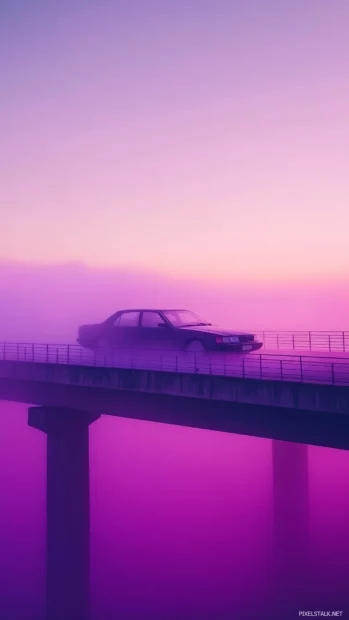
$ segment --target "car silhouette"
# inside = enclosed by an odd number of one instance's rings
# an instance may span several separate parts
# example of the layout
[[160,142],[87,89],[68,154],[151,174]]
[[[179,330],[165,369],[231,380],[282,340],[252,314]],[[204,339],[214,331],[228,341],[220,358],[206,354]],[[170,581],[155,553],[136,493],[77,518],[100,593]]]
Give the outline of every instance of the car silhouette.
[[77,342],[82,346],[93,350],[123,348],[162,349],[200,352],[211,351],[249,352],[262,348],[262,343],[255,340],[255,335],[215,326],[199,317],[190,311],[178,309],[170,310],[148,309],[130,309],[118,311],[102,323],[80,326]]

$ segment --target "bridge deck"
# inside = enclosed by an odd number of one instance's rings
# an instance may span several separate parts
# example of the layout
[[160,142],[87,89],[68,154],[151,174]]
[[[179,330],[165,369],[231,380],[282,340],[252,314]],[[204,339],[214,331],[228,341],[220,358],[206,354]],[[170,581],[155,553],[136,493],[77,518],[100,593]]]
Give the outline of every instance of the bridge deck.
[[308,351],[297,352],[291,351],[242,354],[207,353],[199,354],[159,350],[141,350],[119,349],[107,354],[96,354],[77,345],[65,345],[22,343],[1,343],[0,348],[0,360],[25,361],[29,362],[93,366],[103,366],[119,368],[130,368],[146,370],[157,370],[190,374],[205,374],[245,378],[339,385],[349,385],[349,353],[312,352]]
[[113,359],[87,351],[75,345],[18,345],[0,346],[0,391],[0,399],[50,407],[61,407],[96,414],[105,414],[218,431],[244,434],[273,439],[345,449],[349,449],[349,358],[306,355],[198,355],[173,352],[149,351],[119,351],[114,353]]

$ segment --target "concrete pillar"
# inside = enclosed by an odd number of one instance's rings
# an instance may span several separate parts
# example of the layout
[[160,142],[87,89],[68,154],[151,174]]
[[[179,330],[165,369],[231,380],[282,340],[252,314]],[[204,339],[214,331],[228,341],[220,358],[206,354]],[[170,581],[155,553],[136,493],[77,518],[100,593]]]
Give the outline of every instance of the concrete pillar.
[[101,416],[68,409],[49,407],[29,407],[28,425],[47,433],[47,614],[47,620],[87,620],[89,613],[89,554],[90,532],[89,495],[89,425]]
[[279,609],[282,618],[294,618],[303,609],[310,594],[309,588],[311,575],[310,554],[309,495],[308,470],[308,445],[274,440],[272,444],[273,476],[273,580],[274,601]]

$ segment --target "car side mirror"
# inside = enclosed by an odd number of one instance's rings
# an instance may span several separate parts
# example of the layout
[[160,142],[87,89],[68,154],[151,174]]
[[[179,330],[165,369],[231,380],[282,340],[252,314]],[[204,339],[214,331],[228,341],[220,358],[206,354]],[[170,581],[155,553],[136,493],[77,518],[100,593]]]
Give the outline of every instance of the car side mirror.
[[162,328],[166,328],[168,326],[164,323],[158,323],[158,327]]

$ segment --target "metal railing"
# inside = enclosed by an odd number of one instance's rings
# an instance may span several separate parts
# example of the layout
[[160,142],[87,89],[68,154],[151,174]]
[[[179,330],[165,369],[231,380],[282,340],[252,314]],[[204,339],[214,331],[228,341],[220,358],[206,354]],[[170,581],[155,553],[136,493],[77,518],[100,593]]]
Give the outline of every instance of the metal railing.
[[83,348],[78,345],[64,345],[25,343],[11,343],[1,342],[0,347],[0,360],[83,366],[98,366],[146,370],[157,370],[190,374],[207,374],[221,376],[231,376],[252,379],[275,380],[308,383],[321,383],[335,385],[349,385],[349,359],[339,357],[313,356],[309,355],[258,353],[244,355],[217,353],[190,353],[155,349],[141,350],[117,349],[112,352],[94,352]]
[[263,343],[264,350],[297,350],[325,351],[333,353],[349,352],[349,331],[259,331],[255,331],[256,339]]

